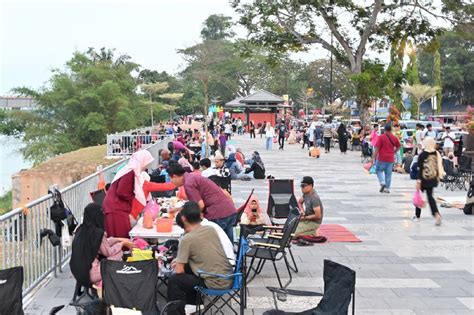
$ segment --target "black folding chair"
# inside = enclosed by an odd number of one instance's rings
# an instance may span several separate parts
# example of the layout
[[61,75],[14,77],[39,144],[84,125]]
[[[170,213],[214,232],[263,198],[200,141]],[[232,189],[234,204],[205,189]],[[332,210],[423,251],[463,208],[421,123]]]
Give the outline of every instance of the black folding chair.
[[158,276],[158,265],[156,259],[133,262],[128,262],[105,260],[101,261],[101,272],[103,283],[103,300],[107,306],[112,306],[129,309],[135,309],[144,312],[154,312],[158,311],[156,300],[156,291]]
[[[299,209],[294,207],[290,207],[290,212],[284,224],[285,225],[263,226],[264,232],[262,238],[257,241],[262,242],[273,244],[278,244],[278,243],[282,236],[282,232],[295,217],[300,217]],[[298,270],[299,271],[293,254],[291,248],[292,243],[290,241],[286,248],[288,252],[293,263],[293,267],[290,266],[291,270],[298,274]],[[291,239],[293,239],[294,235],[292,232]]]
[[215,183],[220,187],[223,189],[227,190],[231,195],[232,191],[231,182],[231,177],[229,176],[225,177],[214,175],[210,176],[208,178]]
[[24,270],[22,266],[10,268],[8,269],[0,270],[0,314],[16,314],[20,315],[24,314],[23,310],[22,299],[22,288],[24,277]]
[[441,182],[445,187],[446,190],[450,188],[452,192],[453,191],[457,188],[462,189],[461,178],[462,177],[459,172],[457,168],[454,167],[454,164],[452,160],[446,159],[445,160],[444,157],[442,162],[445,173],[445,175]]
[[[324,293],[285,289],[273,287],[266,287],[272,292],[275,305],[275,310],[267,311],[263,314],[268,315],[285,315],[290,314],[294,315],[331,314],[347,314],[349,306],[352,298],[352,314],[355,315],[355,294],[356,272],[349,268],[338,263],[328,260],[324,260]],[[316,308],[296,313],[288,313],[278,309],[277,300],[286,301],[287,295],[304,296],[323,296]]]
[[269,196],[267,209],[267,213],[273,225],[274,224],[282,224],[288,216],[290,212],[290,207],[298,207],[297,200],[294,194],[294,181],[291,179],[269,179]]
[[[292,281],[292,275],[290,265],[286,256],[286,249],[290,244],[292,239],[292,235],[295,231],[299,222],[299,216],[295,216],[289,220],[288,224],[283,228],[281,237],[275,239],[275,243],[265,242],[256,242],[251,244],[251,248],[246,256],[251,257],[251,261],[247,271],[247,276],[250,276],[251,272],[253,272],[253,276],[249,277],[249,282],[255,278],[255,276],[261,273],[266,261],[269,260],[272,262],[280,287],[283,288],[287,287]],[[275,261],[279,261],[283,259],[289,275],[289,280],[283,287]],[[257,267],[253,266],[255,260],[258,260]]]
[[238,225],[245,210],[254,192],[254,189],[252,189],[249,195],[243,205],[240,206],[237,210],[237,217],[234,224],[234,227]]
[[471,181],[472,177],[472,157],[467,156],[465,155],[461,155],[458,160],[459,170],[460,175],[462,178],[462,185],[465,190],[467,190]]

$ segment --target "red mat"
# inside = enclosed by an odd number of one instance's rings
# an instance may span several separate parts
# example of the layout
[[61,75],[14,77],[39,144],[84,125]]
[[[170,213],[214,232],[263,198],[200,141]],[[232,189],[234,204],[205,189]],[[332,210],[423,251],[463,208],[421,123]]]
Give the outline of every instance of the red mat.
[[318,236],[325,236],[329,242],[362,242],[357,236],[342,226],[337,224],[322,224],[318,230]]

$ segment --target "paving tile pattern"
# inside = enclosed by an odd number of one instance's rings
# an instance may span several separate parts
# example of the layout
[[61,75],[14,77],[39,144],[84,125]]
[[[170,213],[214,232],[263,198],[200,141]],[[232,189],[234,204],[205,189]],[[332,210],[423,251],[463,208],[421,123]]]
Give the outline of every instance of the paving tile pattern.
[[[315,179],[315,187],[324,205],[324,222],[344,225],[361,239],[362,243],[335,243],[317,244],[313,247],[293,248],[300,270],[299,274],[295,274],[291,288],[320,291],[323,287],[323,259],[330,259],[348,266],[357,272],[356,297],[356,314],[474,314],[474,219],[453,208],[439,208],[444,220],[441,226],[436,227],[428,209],[423,209],[421,222],[411,222],[414,211],[411,201],[415,183],[405,175],[394,174],[391,194],[379,194],[376,176],[368,174],[363,170],[358,151],[343,155],[337,150],[313,160],[297,145],[287,145],[284,150],[265,151],[263,140],[245,137],[234,137],[235,145],[247,153],[258,150],[263,159],[268,173],[278,178],[295,178],[295,189],[300,196],[298,184],[302,177],[308,175]],[[47,314],[51,307],[69,302],[75,285],[68,269],[57,278],[51,280],[34,295],[26,310],[26,314]],[[278,284],[270,264],[249,286],[249,296],[247,314],[260,314],[273,306],[271,295],[264,287]],[[264,180],[253,180],[249,182],[233,181],[233,195],[237,204],[242,203],[253,187],[262,207],[266,208],[268,196],[268,182]],[[301,310],[316,305],[319,299],[289,297],[287,302],[279,304],[284,310]],[[465,196],[465,192],[450,192],[441,187],[435,190],[435,196]],[[58,314],[74,314],[73,308],[66,308]],[[284,266],[280,263],[281,274],[285,275]]]

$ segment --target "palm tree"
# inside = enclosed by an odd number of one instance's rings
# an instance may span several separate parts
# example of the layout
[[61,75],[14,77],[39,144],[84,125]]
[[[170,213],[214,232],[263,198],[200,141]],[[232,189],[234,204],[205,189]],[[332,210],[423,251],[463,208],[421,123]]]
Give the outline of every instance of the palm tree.
[[438,86],[433,86],[418,84],[411,85],[406,85],[402,86],[403,90],[412,97],[413,101],[416,103],[417,109],[417,119],[420,120],[420,107],[422,103],[436,95],[436,93],[442,89]]

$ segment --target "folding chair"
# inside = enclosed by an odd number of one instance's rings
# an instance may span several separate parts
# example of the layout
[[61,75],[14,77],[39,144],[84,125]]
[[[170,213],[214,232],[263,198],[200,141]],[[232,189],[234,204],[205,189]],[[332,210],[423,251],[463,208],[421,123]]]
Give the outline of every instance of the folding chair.
[[106,260],[101,262],[101,272],[103,283],[103,300],[107,306],[111,306],[129,309],[135,309],[144,312],[153,312],[157,311],[156,296],[156,291],[158,275],[158,265],[156,259],[134,262],[126,262]]
[[[356,272],[350,268],[329,260],[324,260],[324,293],[284,289],[273,287],[266,287],[272,292],[275,305],[275,310],[267,311],[263,314],[268,315],[274,315],[297,314],[301,315],[322,314],[347,314],[350,302],[352,298],[352,314],[355,315],[355,294]],[[286,301],[286,295],[305,296],[323,296],[316,308],[296,313],[289,313],[278,310],[277,299],[281,301]]]
[[[234,314],[244,314],[246,293],[245,262],[245,256],[249,248],[247,240],[243,237],[241,237],[239,243],[239,247],[237,255],[237,260],[233,274],[223,275],[210,273],[202,270],[198,270],[198,276],[210,276],[225,279],[233,279],[233,284],[231,288],[227,289],[211,289],[199,286],[195,287],[198,292],[198,299],[203,301],[204,309],[201,311],[201,304],[198,300],[196,311],[199,314],[203,314],[210,310],[212,314],[212,309],[216,309],[217,313],[226,314],[223,309],[226,308],[230,309]],[[232,306],[232,302],[238,303],[240,308],[239,312],[235,311]],[[206,299],[210,301],[206,304]]]
[[[257,241],[272,244],[278,244],[278,240],[280,240],[282,236],[282,232],[295,217],[300,217],[299,209],[294,207],[290,207],[290,212],[284,224],[285,225],[263,226],[264,232],[262,238]],[[293,267],[290,266],[290,269],[296,273],[299,271],[293,254],[291,248],[292,243],[290,241],[286,248],[288,252],[293,263]],[[293,239],[294,233],[291,234],[291,239]]]
[[238,208],[237,211],[237,217],[234,224],[234,227],[238,225],[240,221],[245,209],[247,206],[254,192],[254,189],[252,189],[249,195],[243,205]]
[[460,186],[459,184],[459,180],[461,176],[455,167],[453,162],[447,159],[443,159],[442,163],[445,173],[445,175],[442,181],[442,184],[444,184],[446,190],[450,188],[452,192],[453,191]]
[[460,175],[462,178],[462,185],[465,190],[468,190],[469,184],[471,182],[472,174],[472,157],[467,156],[462,154],[459,158],[458,162],[459,166],[459,171]]
[[[292,235],[295,231],[299,222],[299,216],[293,216],[289,221],[287,225],[283,228],[281,237],[275,238],[275,243],[261,242],[256,242],[252,244],[250,250],[246,256],[251,257],[251,261],[247,271],[247,275],[248,277],[253,270],[254,275],[250,278],[249,282],[255,278],[255,276],[261,272],[267,260],[272,262],[279,284],[281,288],[285,288],[292,282],[292,275],[290,266],[286,256],[286,249],[290,244],[292,239]],[[289,280],[283,287],[275,261],[279,261],[283,259],[289,275]],[[252,266],[257,258],[258,262],[256,267]]]
[[231,177],[229,176],[225,177],[214,175],[207,177],[223,189],[227,190],[229,193],[230,195],[232,192],[231,181]]
[[22,266],[10,268],[8,269],[0,270],[0,314],[14,314],[23,315],[22,294],[22,287],[24,279],[24,270]]
[[102,207],[103,202],[105,198],[106,192],[104,189],[102,189],[90,193],[90,197],[91,196],[93,202]]
[[267,209],[267,213],[273,225],[274,224],[283,224],[290,212],[290,206],[298,208],[296,196],[294,194],[294,184],[292,179],[270,179],[269,182],[269,196]]

